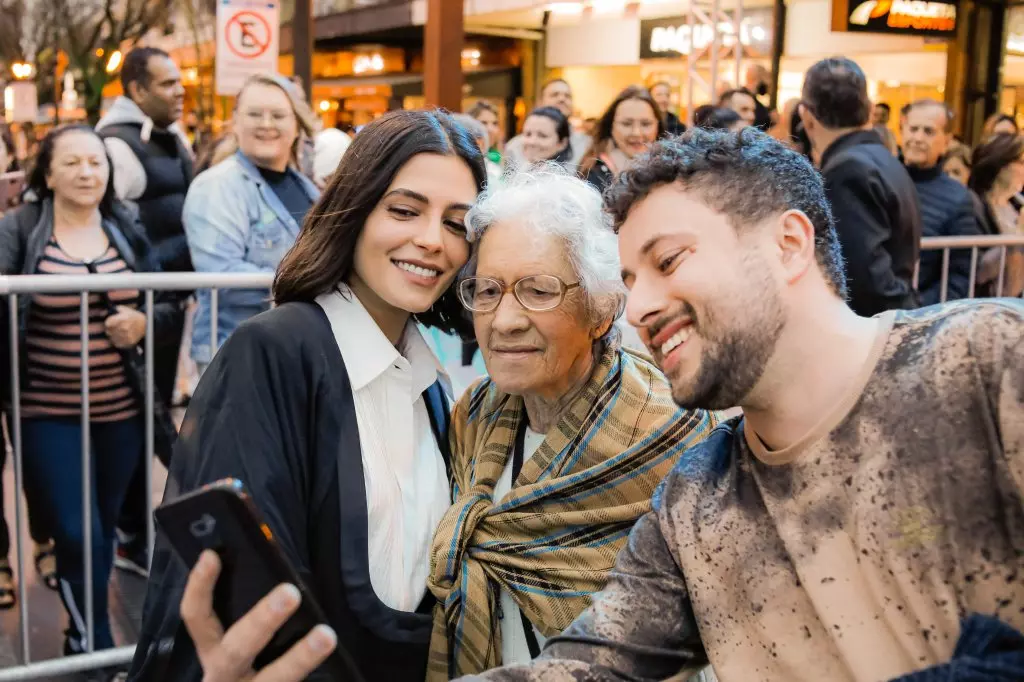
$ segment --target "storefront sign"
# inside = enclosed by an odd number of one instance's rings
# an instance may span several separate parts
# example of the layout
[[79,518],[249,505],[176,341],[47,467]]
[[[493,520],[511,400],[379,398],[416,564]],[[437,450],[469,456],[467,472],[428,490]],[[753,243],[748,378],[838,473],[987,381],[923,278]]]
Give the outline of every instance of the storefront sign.
[[955,33],[958,7],[957,0],[832,0],[832,30],[839,31],[945,37],[952,37]]
[[1024,56],[1024,7],[1016,6],[1008,9],[1006,22],[1007,24],[1007,36],[1006,49],[1007,53],[1017,56]]
[[379,53],[373,53],[371,54],[357,54],[353,60],[353,72],[357,75],[361,75],[381,73],[385,70],[385,62],[383,56]]
[[219,0],[217,7],[217,39],[215,63],[216,91],[218,95],[232,96],[237,94],[248,77],[258,73],[276,73],[278,64],[280,28],[278,0]]
[[34,82],[26,81],[16,81],[9,84],[4,90],[4,101],[5,115],[7,122],[34,122],[39,114],[37,86]]
[[[715,29],[710,25],[695,21],[692,28],[685,16],[640,21],[641,38],[640,59],[665,58],[683,56],[706,49],[715,39]],[[771,45],[772,14],[770,10],[752,10],[745,12],[740,22],[738,39],[743,48],[749,48],[748,55],[769,54]],[[736,46],[737,34],[735,21],[721,21],[717,27],[722,48],[730,48]]]

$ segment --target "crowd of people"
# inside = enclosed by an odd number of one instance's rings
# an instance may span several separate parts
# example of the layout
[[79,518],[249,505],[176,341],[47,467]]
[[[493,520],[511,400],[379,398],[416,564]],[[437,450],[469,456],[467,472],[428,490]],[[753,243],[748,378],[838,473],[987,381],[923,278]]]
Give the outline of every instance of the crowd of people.
[[[340,643],[367,679],[659,679],[712,667],[720,680],[886,680],[948,665],[972,628],[1017,639],[1012,674],[1024,677],[1024,534],[1024,308],[1018,299],[935,305],[979,295],[1019,297],[1024,289],[1024,247],[943,253],[920,250],[921,237],[1023,233],[1024,144],[1011,117],[993,118],[975,150],[952,140],[949,109],[924,99],[901,110],[898,148],[880,132],[890,107],[870,102],[864,72],[848,58],[825,59],[807,71],[800,100],[774,113],[763,102],[772,74],[752,66],[744,84],[692,113],[692,131],[672,111],[668,84],[626,87],[585,131],[574,128],[572,86],[562,79],[546,83],[517,136],[504,142],[498,111],[483,101],[464,113],[392,111],[356,133],[319,129],[300,84],[276,73],[253,76],[237,96],[230,134],[193,151],[179,126],[184,94],[177,65],[161,50],[140,47],[124,57],[121,96],[96,126],[59,126],[41,139],[21,201],[0,220],[0,275],[147,272],[273,273],[272,295],[256,290],[158,292],[151,312],[137,289],[92,294],[84,331],[76,295],[20,296],[16,331],[0,309],[0,362],[7,363],[11,332],[18,341],[20,390],[25,486],[36,570],[68,610],[65,654],[112,647],[106,589],[114,566],[149,577],[150,586],[131,680],[327,679],[315,671]],[[227,476],[242,479],[281,547],[325,612],[327,622],[254,679],[252,662],[299,602],[295,586],[283,586],[226,632],[210,607],[220,561],[210,553],[190,572],[159,533],[152,559],[148,551],[142,409],[147,403],[143,349],[147,312],[153,315],[157,455],[170,471],[165,500]],[[88,335],[92,470],[92,584],[85,585],[80,420],[82,335]],[[483,358],[487,374],[458,396],[424,335],[429,328],[456,339]],[[171,419],[186,348],[199,379],[179,432]],[[0,526],[0,609],[16,604],[6,524]],[[88,590],[95,608],[91,643],[82,605]]]

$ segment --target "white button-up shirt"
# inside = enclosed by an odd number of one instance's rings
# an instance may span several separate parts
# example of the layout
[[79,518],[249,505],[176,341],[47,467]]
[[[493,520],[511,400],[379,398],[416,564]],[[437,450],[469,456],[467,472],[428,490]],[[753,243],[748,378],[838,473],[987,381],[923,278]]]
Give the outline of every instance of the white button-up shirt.
[[[527,663],[531,660],[528,637],[525,630],[521,611],[510,593],[503,588],[500,592],[502,647],[502,665],[506,666]],[[499,505],[511,491],[514,483],[512,476],[513,457],[511,455],[494,489],[493,498]],[[529,461],[546,439],[546,434],[538,433],[527,427],[524,437],[523,464]],[[540,647],[544,646],[546,639],[534,626],[534,634]]]
[[445,373],[412,320],[406,325],[398,350],[392,345],[354,294],[348,288],[316,298],[329,320],[343,358],[352,388],[359,433],[368,515],[370,582],[378,598],[388,607],[407,612],[415,611],[425,595],[433,534],[450,504],[450,489],[440,449],[433,434],[423,393],[440,378],[447,389]]

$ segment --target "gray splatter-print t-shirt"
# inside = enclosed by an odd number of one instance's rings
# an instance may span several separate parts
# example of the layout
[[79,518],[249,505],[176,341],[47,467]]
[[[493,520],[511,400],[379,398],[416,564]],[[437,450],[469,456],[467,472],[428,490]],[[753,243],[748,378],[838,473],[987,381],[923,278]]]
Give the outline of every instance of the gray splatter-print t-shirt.
[[636,524],[605,589],[586,612],[532,664],[488,673],[486,679],[536,681],[666,678],[682,670],[697,670],[709,657],[721,682],[881,681],[949,660],[958,638],[960,619],[972,613],[989,614],[1024,632],[1024,303],[1016,299],[958,303],[882,316],[883,330],[857,385],[811,433],[787,450],[770,452],[739,418],[722,426],[685,456],[656,496],[654,510]]

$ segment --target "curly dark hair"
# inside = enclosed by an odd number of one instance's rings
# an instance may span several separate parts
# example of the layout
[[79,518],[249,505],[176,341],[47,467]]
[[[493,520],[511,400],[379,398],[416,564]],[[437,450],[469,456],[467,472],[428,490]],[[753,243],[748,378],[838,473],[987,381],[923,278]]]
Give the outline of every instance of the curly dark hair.
[[819,61],[807,71],[802,90],[801,104],[808,109],[821,124],[829,129],[855,128],[864,126],[870,119],[872,105],[867,90],[867,81],[864,72],[854,61],[844,57],[834,57]]
[[841,249],[821,177],[806,158],[753,127],[735,133],[715,130],[691,129],[680,136],[658,142],[629,170],[621,173],[605,194],[606,203],[613,217],[616,231],[620,228],[634,206],[656,189],[670,183],[678,183],[710,208],[726,216],[736,229],[748,228],[787,210],[797,210],[806,215],[814,227],[816,260],[834,291],[845,299],[847,288]]
[[[420,111],[394,110],[370,123],[356,136],[318,202],[308,213],[295,243],[278,266],[273,286],[273,297],[277,305],[293,301],[309,301],[349,280],[353,271],[356,245],[367,218],[384,195],[399,170],[414,156],[425,153],[456,157],[462,160],[472,173],[478,193],[486,183],[486,172],[481,151],[468,132],[443,110]],[[428,311],[413,316],[418,322],[467,339],[473,339],[472,323],[458,299],[454,283]]]

